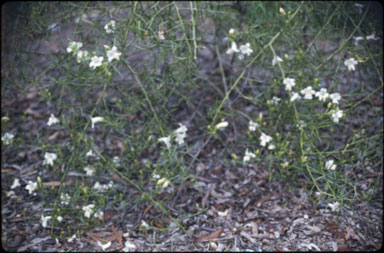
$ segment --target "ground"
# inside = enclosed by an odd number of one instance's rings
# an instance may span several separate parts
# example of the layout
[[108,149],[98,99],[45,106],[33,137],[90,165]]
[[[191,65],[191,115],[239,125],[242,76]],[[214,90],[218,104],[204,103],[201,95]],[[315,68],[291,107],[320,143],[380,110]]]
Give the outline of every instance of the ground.
[[[2,152],[1,174],[2,178],[2,247],[8,251],[102,251],[96,242],[98,238],[112,238],[112,245],[108,250],[120,251],[127,240],[136,246],[134,250],[141,251],[303,251],[311,250],[334,251],[368,251],[379,250],[382,246],[383,219],[382,188],[378,189],[377,196],[369,201],[354,201],[354,210],[342,209],[338,212],[334,212],[325,204],[314,204],[315,195],[309,197],[307,189],[312,186],[305,180],[296,182],[294,188],[284,180],[274,179],[271,182],[268,170],[255,163],[242,166],[225,162],[229,152],[217,141],[208,142],[200,135],[196,134],[189,146],[200,147],[193,150],[199,158],[199,162],[189,159],[193,176],[182,184],[162,193],[158,198],[167,204],[167,211],[174,217],[185,216],[181,223],[186,230],[184,231],[165,215],[160,207],[151,204],[133,203],[116,207],[107,206],[104,210],[104,222],[96,225],[90,230],[74,225],[73,229],[78,229],[82,231],[81,237],[70,242],[62,239],[57,240],[51,236],[53,231],[61,231],[58,227],[42,228],[40,220],[41,211],[49,211],[43,204],[53,200],[45,199],[38,195],[29,195],[27,191],[19,189],[16,196],[10,198],[6,195],[15,178],[20,178],[24,188],[30,177],[38,175],[47,178],[50,174],[41,174],[41,148],[18,147],[16,152]],[[8,113],[11,119],[21,115],[26,115],[23,121],[12,122],[7,127],[7,131],[26,133],[25,138],[33,138],[44,128],[52,105],[41,101],[41,97],[32,85],[26,94],[2,96],[2,110]],[[28,48],[41,53],[57,53],[66,49],[58,38],[71,33],[72,27],[61,27],[60,33],[54,31],[42,41],[38,34],[29,43]],[[114,173],[106,176],[112,178],[114,182],[119,183],[116,190],[128,202],[132,196],[137,196],[138,191],[118,175]],[[11,68],[14,57],[11,52],[6,50],[4,44],[11,43],[13,38],[4,39],[2,34],[2,60],[9,61],[2,69],[2,78],[6,78]],[[100,149],[107,149],[110,144],[119,149],[118,141],[103,137],[101,132],[94,131],[94,138]],[[58,126],[47,139],[47,141],[65,142],[69,134]],[[213,56],[202,50],[199,60],[203,70],[210,75],[214,72],[208,59]],[[382,181],[382,169],[374,167],[366,177],[361,179],[361,184],[369,183],[378,178]],[[178,115],[184,115],[207,110],[201,103],[179,109]],[[33,64],[41,64],[41,68],[34,69],[38,73],[43,73],[45,66],[45,57],[36,53]],[[72,185],[83,178],[79,174],[71,173],[66,180],[67,185]],[[382,97],[378,96],[370,108],[382,111]],[[139,227],[142,221],[154,224],[157,230],[144,230]],[[208,104],[213,97],[195,94]],[[232,136],[224,136],[227,143],[237,139],[236,133]],[[9,22],[2,22],[2,33],[10,28],[4,26],[13,23]],[[57,187],[55,180],[50,182],[45,181],[49,187]],[[151,159],[151,154],[145,154],[138,160]],[[242,104],[234,104],[234,106],[249,106],[249,110],[254,110],[253,106]],[[373,128],[382,126],[382,119],[376,122]],[[48,81],[53,77],[48,74],[42,81]],[[370,114],[363,112],[362,121]],[[211,77],[213,82],[222,76]],[[162,230],[166,225],[171,228]],[[361,166],[372,166],[368,163]]]

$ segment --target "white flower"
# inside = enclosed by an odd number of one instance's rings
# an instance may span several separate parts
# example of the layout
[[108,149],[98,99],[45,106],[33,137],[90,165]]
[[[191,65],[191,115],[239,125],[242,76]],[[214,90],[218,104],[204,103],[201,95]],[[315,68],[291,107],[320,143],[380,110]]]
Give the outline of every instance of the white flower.
[[284,17],[286,14],[285,10],[281,7],[279,9],[280,15],[281,13]]
[[46,152],[44,156],[45,159],[44,160],[42,165],[49,165],[53,166],[54,160],[55,160],[57,159],[57,155],[54,153],[52,153]]
[[188,130],[186,126],[180,123],[179,124],[180,127],[177,129],[175,131],[177,135],[176,138],[176,142],[180,145],[182,145],[184,142],[184,140],[186,136],[186,131]]
[[141,220],[141,224],[140,227],[147,228],[149,228],[149,225],[144,221],[146,220]]
[[241,52],[241,54],[248,55],[249,57],[252,52],[253,54],[253,50],[250,47],[250,43],[246,43],[245,45],[241,45],[239,49]]
[[103,244],[99,241],[97,241],[98,244],[102,249],[104,251],[111,246],[111,241],[107,242],[109,243]]
[[283,81],[283,85],[284,83],[286,87],[284,88],[288,91],[290,91],[293,89],[291,88],[295,86],[295,79],[291,78],[285,78]]
[[102,220],[104,215],[104,212],[100,210],[101,211],[96,212],[94,215],[95,218],[98,218]]
[[44,217],[44,215],[42,215],[41,218],[42,225],[43,227],[47,227],[47,223],[51,218],[51,216]]
[[128,241],[125,242],[125,247],[123,249],[124,252],[130,252],[128,251],[132,250],[136,249],[136,245]]
[[228,122],[226,121],[222,121],[224,122],[218,123],[215,127],[216,129],[220,129],[225,128],[228,126]]
[[244,163],[249,161],[251,158],[255,158],[257,156],[253,153],[248,151],[248,149],[246,149],[245,154],[243,158],[243,161]]
[[95,174],[95,169],[93,167],[89,166],[90,167],[86,166],[84,169],[85,173],[86,171],[86,176],[93,176],[94,172]]
[[107,51],[108,62],[110,62],[115,59],[118,60],[119,60],[121,54],[122,53],[118,51],[116,46],[113,46],[112,49]]
[[171,183],[168,179],[164,178],[161,178],[157,183],[158,185],[162,185],[163,188],[165,188]]
[[238,50],[237,46],[235,42],[232,42],[231,46],[232,47],[228,49],[226,53],[227,54],[231,55],[232,54],[235,52],[239,52],[239,48]]
[[340,101],[341,97],[339,93],[332,93],[334,94],[330,94],[329,97],[332,99],[332,103],[337,104],[339,104],[339,99]]
[[357,46],[359,41],[365,39],[363,37],[359,36],[358,37],[354,37],[352,38],[356,41],[354,41],[354,45]]
[[283,62],[283,59],[278,56],[274,56],[272,60],[272,66],[276,65],[278,61],[279,62]]
[[13,183],[11,187],[9,188],[14,189],[20,186],[20,183],[18,178],[15,178]]
[[63,221],[63,217],[62,216],[58,216],[57,219],[60,223],[61,222]]
[[169,149],[171,145],[170,141],[170,139],[171,141],[170,136],[166,137],[159,138],[159,141],[164,142],[166,145],[168,149]]
[[60,199],[61,199],[61,203],[65,205],[68,205],[69,203],[70,197],[66,192],[64,196],[64,194],[61,194]]
[[301,97],[298,93],[294,92],[292,92],[292,97],[291,95],[290,101],[292,102],[296,100],[301,99]]
[[272,104],[278,104],[281,99],[275,96],[273,97],[272,98],[270,102]]
[[83,206],[82,209],[84,212],[84,216],[88,218],[90,218],[91,214],[92,216],[93,211],[92,209],[96,206],[93,204],[91,204],[87,206]]
[[77,62],[80,63],[82,61],[87,59],[89,53],[87,52],[89,51],[83,50],[79,50],[77,53]]
[[222,217],[224,217],[228,215],[228,209],[226,209],[226,210],[222,212],[220,211],[218,211],[218,215]]
[[107,34],[114,33],[115,31],[115,22],[116,21],[112,20],[104,26],[104,30],[105,29]]
[[320,91],[316,92],[315,95],[315,96],[319,98],[320,101],[325,101],[326,99],[329,95],[326,89],[325,88],[321,88]]
[[344,65],[347,66],[347,67],[349,71],[353,70],[354,72],[355,68],[355,64],[356,65],[359,63],[353,58],[354,57],[350,58],[344,61]]
[[266,146],[266,143],[270,142],[272,139],[272,137],[267,135],[263,133],[261,133],[260,140],[261,141],[260,145],[262,146]]
[[369,40],[377,40],[380,38],[375,37],[375,34],[373,33],[370,35],[366,36],[366,39]]
[[76,240],[76,234],[74,234],[74,235],[66,240],[69,242],[72,242],[75,238]]
[[95,156],[96,156],[93,151],[92,149],[90,150],[86,153],[86,157]]
[[300,93],[304,95],[304,99],[306,99],[310,100],[314,97],[312,97],[315,92],[312,88],[313,87],[309,86],[308,87],[300,91]]
[[164,31],[160,30],[162,31],[158,31],[158,36],[160,40],[165,40]]
[[94,128],[95,124],[96,123],[104,121],[104,118],[102,117],[95,117],[91,118],[92,125],[91,128]]
[[339,120],[343,115],[343,111],[338,109],[337,107],[337,109],[332,111],[332,117],[334,122],[337,123],[339,122]]
[[234,35],[235,33],[235,29],[233,28],[231,28],[228,33],[231,35]]
[[259,124],[251,120],[249,122],[249,128],[248,126],[249,131],[253,132],[253,131],[257,130],[256,129],[259,125]]
[[338,211],[340,207],[340,204],[337,202],[333,203],[334,204],[329,203],[328,205],[332,210],[333,211]]
[[93,56],[91,59],[91,61],[89,65],[91,69],[92,68],[95,69],[97,67],[101,66],[104,59],[104,57]]
[[275,149],[275,145],[273,144],[269,144],[268,149],[270,150],[274,150]]
[[121,166],[120,162],[120,158],[118,156],[114,156],[112,159],[113,164],[114,163],[116,167],[120,167]]
[[13,142],[14,134],[10,133],[5,133],[2,137],[1,139],[5,145],[7,145]]
[[54,116],[54,114],[51,114],[49,119],[47,123],[48,126],[52,126],[51,125],[59,123],[59,119]]
[[73,52],[74,54],[83,46],[82,42],[78,42],[73,41],[69,42],[69,44],[66,50],[67,50],[68,54],[69,53]]
[[336,165],[334,164],[334,160],[328,160],[325,164],[326,169],[330,170],[334,170],[336,169]]
[[159,179],[160,177],[160,175],[155,173],[153,175],[154,180],[155,179]]

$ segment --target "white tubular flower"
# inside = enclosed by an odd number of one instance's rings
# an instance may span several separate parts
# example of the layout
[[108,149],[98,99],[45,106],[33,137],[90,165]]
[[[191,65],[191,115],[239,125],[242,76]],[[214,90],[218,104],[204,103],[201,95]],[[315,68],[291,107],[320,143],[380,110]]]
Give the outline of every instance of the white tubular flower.
[[88,51],[84,50],[79,50],[77,53],[77,62],[80,63],[82,61],[87,60],[88,54],[89,54]]
[[328,160],[325,164],[326,169],[330,170],[334,170],[336,169],[336,165],[334,164],[334,160]]
[[28,184],[26,185],[25,189],[29,191],[29,194],[32,194],[37,188],[37,182],[28,181]]
[[301,97],[298,93],[294,92],[292,92],[292,97],[291,95],[290,101],[292,102],[296,100],[301,99]]
[[243,55],[247,55],[250,56],[253,51],[250,47],[250,43],[246,43],[245,45],[241,45],[239,49]]
[[332,111],[332,116],[334,123],[338,123],[340,118],[343,116],[343,111],[338,109],[337,107],[337,109]]
[[83,206],[82,209],[84,212],[84,216],[88,218],[90,218],[93,212],[93,210],[91,210],[95,207],[94,204],[91,204],[87,206]]
[[51,125],[59,123],[59,119],[54,116],[54,114],[51,114],[49,119],[47,123],[48,126],[52,126]]
[[112,49],[107,51],[108,62],[110,62],[115,59],[118,60],[119,60],[121,54],[122,53],[118,51],[116,46],[113,46]]
[[380,38],[375,37],[375,34],[373,33],[370,35],[366,36],[366,39],[369,40],[377,40]]
[[227,127],[228,126],[228,122],[226,121],[219,123],[214,127],[217,129],[222,129]]
[[320,101],[325,101],[328,97],[329,95],[326,89],[325,88],[321,88],[320,91],[316,92],[315,95],[315,96],[319,98]]
[[176,142],[180,145],[182,145],[184,142],[184,140],[186,136],[186,132],[188,129],[186,126],[180,123],[179,124],[180,127],[177,129],[175,131],[177,135],[176,138]]
[[278,61],[279,62],[283,62],[283,59],[278,56],[274,56],[272,60],[272,66],[276,65]]
[[86,171],[86,176],[93,176],[94,172],[95,174],[95,169],[93,167],[89,166],[90,167],[86,166],[84,169],[85,173]]
[[238,50],[237,46],[235,42],[232,42],[231,47],[232,48],[229,48],[226,52],[226,54],[231,55],[236,52],[239,52],[239,48]]
[[275,149],[275,145],[273,144],[269,144],[268,149],[270,150],[274,150]]
[[10,188],[13,189],[18,188],[16,187],[20,187],[20,183],[18,178],[15,178],[13,183]]
[[97,67],[101,66],[104,59],[104,57],[93,56],[91,59],[90,65],[89,63],[90,68],[95,69]]
[[77,53],[78,50],[83,46],[82,42],[78,42],[73,41],[69,42],[67,49],[66,49],[68,53],[73,53],[73,54]]
[[164,178],[161,178],[157,183],[158,185],[162,185],[163,188],[165,188],[171,183],[168,179]]
[[160,40],[165,40],[165,38],[164,34],[165,34],[163,30],[159,30],[161,31],[158,31],[158,36]]
[[111,241],[107,242],[109,243],[103,244],[99,241],[97,242],[98,244],[102,249],[104,251],[111,246]]
[[335,212],[339,211],[340,207],[340,204],[337,202],[333,203],[334,204],[330,203],[328,205],[332,210],[333,211],[337,211]]
[[116,24],[114,20],[112,20],[104,26],[104,28],[107,34],[114,33],[115,31],[115,24]]
[[2,142],[6,145],[8,145],[13,142],[14,134],[10,133],[5,133],[1,138]]
[[315,91],[311,88],[313,87],[309,86],[308,87],[300,91],[301,94],[304,95],[304,99],[310,100],[312,99],[314,94],[315,94]]
[[356,65],[359,63],[353,58],[354,57],[350,58],[344,61],[344,65],[347,66],[348,70],[350,71],[354,71],[355,69],[355,65]]
[[171,147],[171,142],[170,144],[171,139],[169,135],[168,137],[165,137],[159,138],[159,141],[164,142],[168,149]]
[[284,88],[288,91],[290,91],[293,89],[291,88],[295,86],[295,79],[291,78],[286,78],[283,80],[283,84],[287,87]]
[[245,163],[248,162],[251,158],[255,158],[257,156],[253,153],[248,151],[248,149],[246,149],[245,154],[243,158],[243,162]]
[[251,132],[255,131],[256,129],[259,125],[259,124],[251,120],[250,119],[249,124],[248,130]]
[[281,99],[275,96],[273,97],[272,98],[270,102],[273,106],[274,105],[278,104]]
[[103,117],[94,117],[92,118],[91,119],[92,124],[91,128],[94,128],[95,127],[95,123],[101,122],[105,120],[104,119]]
[[233,28],[231,28],[228,33],[231,35],[234,35],[235,33],[235,29]]
[[63,217],[62,216],[58,216],[57,219],[60,223],[63,221]]
[[332,103],[337,104],[339,104],[339,99],[340,101],[341,97],[339,93],[332,93],[334,94],[330,94],[329,97],[332,99]]
[[71,243],[75,238],[76,240],[76,234],[73,235],[73,236],[67,239],[67,241]]
[[51,216],[44,217],[44,215],[42,215],[41,218],[42,225],[44,228],[47,227],[47,223],[51,218]]
[[272,140],[272,137],[267,135],[263,133],[261,133],[260,140],[261,141],[260,145],[262,146],[266,146],[266,144]]
[[89,157],[96,156],[93,151],[92,149],[90,150],[86,153],[86,157]]
[[57,155],[54,153],[52,153],[46,152],[44,158],[45,158],[42,165],[49,165],[53,166],[54,160],[58,159],[57,158]]

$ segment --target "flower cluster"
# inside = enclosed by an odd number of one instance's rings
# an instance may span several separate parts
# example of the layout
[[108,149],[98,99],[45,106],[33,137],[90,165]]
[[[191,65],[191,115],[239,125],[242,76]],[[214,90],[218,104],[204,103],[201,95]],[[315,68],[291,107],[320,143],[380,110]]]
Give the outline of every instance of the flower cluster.
[[[185,141],[184,140],[186,137],[186,133],[188,129],[186,126],[180,123],[179,124],[179,128],[177,128],[174,132],[176,136],[175,139],[176,142],[180,145],[184,144]],[[159,141],[164,143],[168,149],[171,147],[171,137],[175,135],[170,135],[166,137],[162,137],[158,139]]]
[[13,142],[14,134],[10,133],[5,133],[1,138],[2,142],[6,145],[8,145],[12,143]]
[[93,187],[97,192],[102,192],[100,193],[104,192],[109,189],[113,187],[113,182],[111,181],[107,184],[101,184],[97,181]]
[[[68,53],[72,53],[73,56],[75,56],[78,63],[85,62],[89,62],[89,66],[91,69],[95,69],[103,65],[104,57],[105,56],[98,56],[94,54],[91,58],[89,52],[85,50],[80,50],[81,47],[82,49],[83,43],[81,42],[72,41],[68,43],[67,51]],[[113,61],[114,60],[119,60],[122,53],[118,51],[117,47],[115,45],[111,48],[105,44],[106,54],[109,63]],[[104,28],[105,28],[107,34],[114,33],[115,31],[115,22],[116,21],[112,20],[110,22],[106,24]]]
[[244,57],[245,55],[250,56],[253,52],[253,51],[250,47],[250,43],[245,43],[247,44],[241,45],[238,49],[236,42],[233,41],[230,48],[226,51],[226,54],[231,55],[234,53],[236,53],[240,52],[239,56],[237,57],[241,60],[245,58]]

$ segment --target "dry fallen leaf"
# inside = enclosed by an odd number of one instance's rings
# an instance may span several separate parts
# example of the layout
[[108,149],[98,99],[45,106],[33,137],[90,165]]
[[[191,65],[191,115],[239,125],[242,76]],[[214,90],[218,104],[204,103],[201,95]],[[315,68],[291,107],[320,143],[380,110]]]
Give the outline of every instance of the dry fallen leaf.
[[225,227],[221,227],[221,228],[212,233],[202,237],[198,238],[193,242],[196,243],[209,240],[219,237],[219,235],[223,232],[224,228]]

